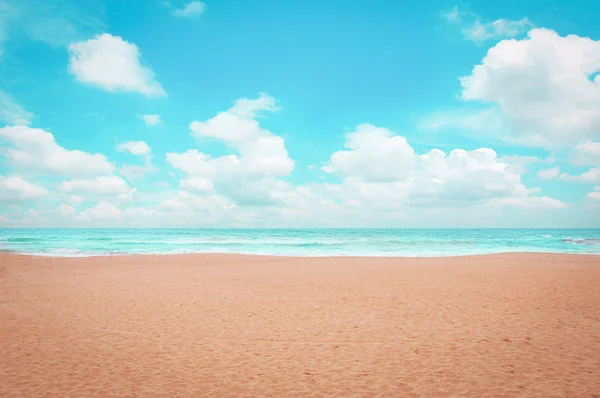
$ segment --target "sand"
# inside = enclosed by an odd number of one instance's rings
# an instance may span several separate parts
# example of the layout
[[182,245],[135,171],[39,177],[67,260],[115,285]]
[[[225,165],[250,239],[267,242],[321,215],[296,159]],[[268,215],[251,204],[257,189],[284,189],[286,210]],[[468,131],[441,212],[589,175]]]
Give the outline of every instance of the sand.
[[600,256],[537,254],[512,254],[432,259],[372,258],[284,258],[226,255],[128,256],[68,259],[1,254],[0,259],[0,397],[102,396],[136,396],[155,397],[200,396],[259,397],[403,396],[600,396]]

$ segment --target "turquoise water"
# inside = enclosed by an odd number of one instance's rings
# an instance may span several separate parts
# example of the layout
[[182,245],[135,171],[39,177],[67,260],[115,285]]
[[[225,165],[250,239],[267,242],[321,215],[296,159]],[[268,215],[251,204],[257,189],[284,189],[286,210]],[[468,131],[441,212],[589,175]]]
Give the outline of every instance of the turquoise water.
[[122,254],[226,253],[303,256],[443,256],[511,252],[543,252],[600,254],[600,229],[0,229],[0,250],[38,255],[65,256],[117,255]]

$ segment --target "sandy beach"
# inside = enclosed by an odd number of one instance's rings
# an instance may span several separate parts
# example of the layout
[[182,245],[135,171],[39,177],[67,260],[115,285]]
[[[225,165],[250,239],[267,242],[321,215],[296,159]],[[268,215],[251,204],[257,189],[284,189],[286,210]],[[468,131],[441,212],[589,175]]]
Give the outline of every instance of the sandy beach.
[[225,255],[128,256],[80,258],[54,258],[1,254],[0,263],[0,397],[117,396],[169,397],[206,396],[250,397],[373,396],[532,396],[583,397],[600,396],[600,257],[579,255],[511,254],[445,258],[289,258]]

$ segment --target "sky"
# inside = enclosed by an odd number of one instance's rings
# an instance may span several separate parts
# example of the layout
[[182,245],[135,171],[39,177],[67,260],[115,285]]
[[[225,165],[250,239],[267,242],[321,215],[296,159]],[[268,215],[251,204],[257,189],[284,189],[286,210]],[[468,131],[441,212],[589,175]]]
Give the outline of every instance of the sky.
[[0,227],[396,227],[401,228],[600,227],[600,3],[585,1],[364,1],[257,1],[67,0],[0,0],[0,135]]

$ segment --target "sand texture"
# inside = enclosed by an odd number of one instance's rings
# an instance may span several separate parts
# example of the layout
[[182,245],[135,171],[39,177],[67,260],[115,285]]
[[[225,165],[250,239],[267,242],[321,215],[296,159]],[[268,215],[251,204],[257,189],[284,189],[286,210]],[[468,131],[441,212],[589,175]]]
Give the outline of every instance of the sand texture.
[[368,258],[287,258],[223,255],[131,256],[66,259],[1,254],[0,259],[0,397],[127,396],[160,397],[216,396],[222,397],[324,397],[497,396],[582,397],[600,396],[600,257],[541,254],[512,254],[432,259]]

